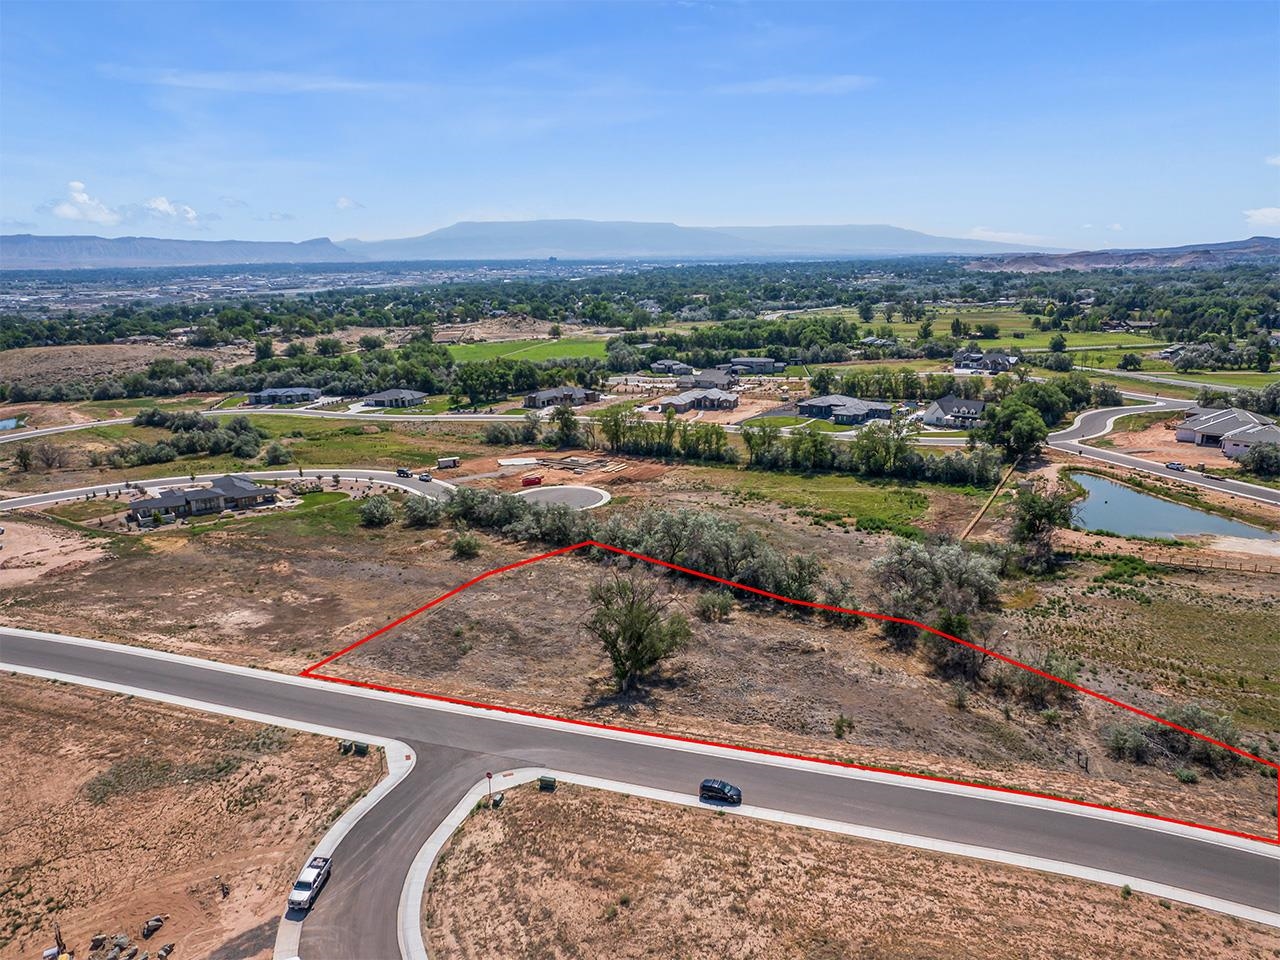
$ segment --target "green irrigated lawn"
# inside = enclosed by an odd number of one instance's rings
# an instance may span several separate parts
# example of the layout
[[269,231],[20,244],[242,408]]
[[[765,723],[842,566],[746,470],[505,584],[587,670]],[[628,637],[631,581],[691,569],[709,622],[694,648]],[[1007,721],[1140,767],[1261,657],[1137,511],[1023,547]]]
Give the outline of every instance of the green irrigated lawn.
[[794,427],[810,422],[810,418],[795,416],[766,416],[755,417],[743,422],[743,425],[759,426]]
[[[1032,329],[1032,317],[1013,307],[991,308],[939,308],[932,328],[935,337],[949,336],[952,319],[957,317],[975,329],[982,323],[995,323],[1000,329],[1000,335],[992,339],[978,339],[979,344],[984,348],[1006,348],[1020,347],[1025,350],[1045,349],[1057,331]],[[1149,349],[1157,344],[1152,338],[1137,334],[1099,331],[1075,333],[1062,331],[1069,347],[1101,347],[1128,346],[1138,349]],[[877,328],[885,322],[878,314],[869,325],[861,322],[854,310],[834,309],[830,311],[810,311],[807,315],[837,314],[860,324],[861,328]],[[897,318],[890,325],[895,335],[903,339],[915,340],[920,323],[906,323]]]
[[[872,529],[891,529],[910,534],[916,532],[914,523],[924,516],[929,504],[928,487],[907,487],[890,483],[872,483],[835,475],[817,475],[813,476],[721,467],[690,467],[682,469],[682,475],[691,480],[705,482],[746,502],[771,502],[817,520]],[[975,510],[982,497],[974,496]]]
[[1169,377],[1209,385],[1244,387],[1259,389],[1280,381],[1280,372],[1263,373],[1255,371],[1217,371],[1201,373],[1169,373]]
[[447,348],[455,362],[465,362],[489,360],[503,358],[535,361],[591,357],[604,358],[607,339],[603,337],[565,337],[558,340],[543,339],[452,345]]
[[45,512],[60,518],[77,522],[82,522],[123,512],[128,508],[127,502],[109,497],[100,497],[60,504],[51,508]]

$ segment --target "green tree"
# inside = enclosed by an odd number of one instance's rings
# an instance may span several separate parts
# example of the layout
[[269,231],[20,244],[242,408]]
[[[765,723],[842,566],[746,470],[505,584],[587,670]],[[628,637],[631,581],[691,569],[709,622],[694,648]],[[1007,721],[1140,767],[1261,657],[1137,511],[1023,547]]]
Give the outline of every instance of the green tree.
[[29,472],[34,462],[34,455],[32,449],[29,444],[24,443],[19,445],[15,451],[14,460],[19,470],[23,472]]
[[315,344],[317,354],[326,357],[335,357],[340,355],[343,351],[343,347],[342,343],[339,339],[330,337],[318,339]]
[[378,528],[383,527],[393,522],[395,518],[395,507],[389,498],[382,494],[376,494],[366,499],[359,508],[360,520],[363,526]]
[[977,437],[1001,449],[1007,461],[1013,462],[1021,458],[1038,454],[1047,438],[1048,429],[1040,413],[1015,395],[988,409],[986,423],[974,433]]
[[411,495],[404,503],[404,525],[413,528],[421,528],[438,526],[443,517],[443,509],[441,504],[433,498],[425,495]]
[[272,341],[268,338],[261,338],[255,341],[255,361],[262,361],[270,359],[274,354],[274,349]]
[[1134,353],[1125,353],[1117,364],[1118,369],[1129,371],[1135,371],[1142,369],[1142,358],[1138,355]]
[[588,627],[600,642],[610,661],[617,692],[627,694],[637,689],[642,679],[689,640],[691,633],[686,618],[680,613],[666,615],[672,600],[658,600],[655,581],[621,576],[615,572],[612,578],[596,585],[591,592],[593,611]]
[[1053,569],[1055,557],[1053,539],[1056,528],[1071,527],[1077,510],[1074,493],[1063,486],[1050,488],[1037,485],[1020,490],[1013,504],[1014,512],[1013,540],[1023,548],[1023,567],[1032,573],[1043,573]]
[[1049,348],[1051,352],[1060,353],[1066,350],[1067,344],[1066,338],[1060,333],[1056,333],[1049,341]]
[[273,441],[267,448],[265,454],[265,461],[267,465],[274,466],[282,465],[292,462],[294,458],[292,452],[286,447],[278,441]]
[[554,409],[551,416],[551,422],[556,425],[556,443],[558,447],[568,447],[577,446],[580,441],[580,432],[576,413],[573,407],[568,404],[561,404]]
[[286,347],[284,353],[286,357],[295,358],[303,356],[308,353],[308,348],[306,343],[300,340],[289,343]]
[[1253,444],[1239,459],[1239,463],[1247,470],[1256,475],[1266,477],[1280,476],[1280,444],[1272,443]]
[[821,396],[830,394],[834,387],[836,378],[833,372],[828,368],[820,368],[811,378],[810,383],[811,391],[814,396]]
[[367,352],[380,349],[385,345],[385,341],[382,337],[372,334],[364,334],[359,338],[358,343],[360,349]]

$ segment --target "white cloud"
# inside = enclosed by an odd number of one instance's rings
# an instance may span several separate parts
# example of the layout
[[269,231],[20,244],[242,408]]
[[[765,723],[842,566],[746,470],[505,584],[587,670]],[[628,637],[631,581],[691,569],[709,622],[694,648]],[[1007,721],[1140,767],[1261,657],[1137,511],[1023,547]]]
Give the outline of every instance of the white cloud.
[[839,74],[824,76],[781,76],[719,85],[713,88],[713,93],[735,95],[760,95],[783,94],[819,95],[841,94],[863,90],[875,83],[875,78],[853,74]]
[[982,226],[977,226],[968,231],[965,238],[1005,243],[1025,245],[1044,245],[1048,243],[1047,239],[1041,236],[1015,231],[1002,231]]
[[1259,227],[1275,227],[1280,226],[1280,207],[1262,207],[1243,211],[1247,224]]
[[162,195],[147,200],[144,205],[145,209],[155,216],[172,220],[180,220],[191,225],[198,224],[199,218],[196,210],[185,204],[175,204]]
[[1124,229],[1122,225],[1118,223],[1113,223],[1108,225],[1107,229],[1114,232],[1118,232]]
[[111,208],[101,201],[89,195],[84,182],[72,181],[68,184],[68,198],[53,205],[52,211],[55,216],[65,220],[80,221],[109,226],[118,224],[122,218],[122,213]]
[[230,196],[222,196],[219,201],[226,207],[235,209],[246,208],[250,205],[241,198]]
[[1274,154],[1266,157],[1264,162],[1269,165],[1276,166],[1280,166],[1280,154]]
[[353,199],[345,196],[337,198],[335,205],[336,209],[343,210],[362,209],[364,205]]
[[402,89],[405,85],[327,75],[274,71],[204,71],[180,69],[140,69],[111,65],[100,68],[106,75],[127,81],[166,87],[228,93],[286,94],[356,92]]
[[294,215],[288,212],[272,211],[264,217],[256,217],[255,219],[259,221],[270,222],[283,222],[292,221],[296,219]]

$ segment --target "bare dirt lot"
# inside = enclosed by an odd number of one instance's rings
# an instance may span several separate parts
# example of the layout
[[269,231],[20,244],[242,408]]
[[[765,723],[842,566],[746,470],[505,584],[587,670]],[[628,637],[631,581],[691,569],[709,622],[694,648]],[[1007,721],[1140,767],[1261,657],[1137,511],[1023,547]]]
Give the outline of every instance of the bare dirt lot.
[[[658,577],[661,592],[690,622],[693,638],[636,696],[617,697],[602,649],[585,625],[591,609],[589,589],[611,575],[603,568],[578,557],[560,557],[491,577],[419,617],[367,643],[325,669],[334,674],[472,700],[740,744],[822,755],[875,767],[921,771],[1144,810],[1267,835],[1274,830],[1274,785],[1252,761],[1235,774],[1198,777],[1195,784],[1180,783],[1171,770],[1110,759],[1104,744],[1107,729],[1134,719],[1117,708],[1079,697],[1049,711],[983,691],[974,691],[958,706],[953,686],[931,675],[924,663],[887,650],[870,623],[847,629],[788,611],[781,605],[738,605],[726,620],[707,622],[695,614],[702,587]],[[1148,709],[1173,701],[1132,689],[1120,678],[1098,674],[1088,680],[1122,699],[1141,694]],[[1013,654],[1034,634],[1030,620],[1010,620],[1016,631],[1004,647]]]
[[107,553],[101,545],[78,534],[46,523],[35,524],[14,521],[6,515],[3,535],[0,539],[0,589],[8,589],[30,582],[55,571],[66,572],[103,558]]
[[1106,886],[905,848],[561,785],[553,794],[522,787],[509,792],[501,809],[476,811],[442,851],[424,900],[424,935],[433,958],[537,958],[547,960],[586,957],[780,958],[900,960],[919,958],[1152,958],[1264,958],[1280,953],[1280,934],[1269,928]]
[[333,741],[52,682],[6,674],[0,682],[0,840],[0,958],[30,958],[52,943],[52,921],[57,920],[69,945],[86,957],[92,935],[127,933],[136,940],[143,920],[158,914],[168,918],[163,928],[142,950],[175,941],[177,957],[240,960],[270,957],[283,900],[298,865],[330,823],[383,775],[380,755],[339,757]]
[[253,346],[228,346],[198,350],[165,343],[144,344],[112,344],[77,346],[28,347],[0,352],[0,381],[27,386],[37,386],[53,382],[91,382],[144,370],[154,360],[164,358],[182,359],[193,356],[210,357],[217,369],[252,360]]

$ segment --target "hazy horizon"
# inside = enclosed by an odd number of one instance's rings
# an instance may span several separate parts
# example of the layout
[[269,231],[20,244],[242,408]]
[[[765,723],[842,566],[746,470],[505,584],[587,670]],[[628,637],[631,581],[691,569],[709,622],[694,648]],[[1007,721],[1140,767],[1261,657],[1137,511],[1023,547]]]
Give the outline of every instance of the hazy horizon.
[[459,221],[574,219],[668,223],[691,227],[884,224],[938,236],[1073,249],[1151,247],[1235,240],[1280,232],[1280,3],[1062,4],[323,4],[77,4],[9,2],[0,43],[0,233],[260,240],[382,240],[417,236]]

